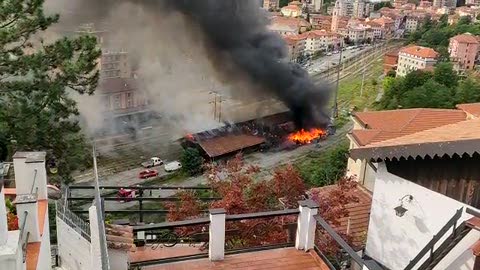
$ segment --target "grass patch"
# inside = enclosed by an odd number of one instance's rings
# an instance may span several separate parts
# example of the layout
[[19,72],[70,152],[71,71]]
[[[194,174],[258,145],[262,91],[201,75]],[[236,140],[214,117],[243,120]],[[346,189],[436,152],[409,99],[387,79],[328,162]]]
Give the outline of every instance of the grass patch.
[[349,145],[348,140],[345,138],[338,144],[322,152],[312,152],[308,154],[303,158],[297,161],[294,165],[297,169],[308,186],[316,187],[334,184],[338,179],[344,175],[346,169],[348,157],[347,157]]
[[381,58],[373,63],[370,67],[367,67],[364,82],[363,92],[361,91],[362,77],[362,71],[353,78],[340,81],[339,86],[338,96],[339,116],[348,115],[349,110],[353,109],[361,111],[366,108],[370,108],[374,103],[380,87],[378,80],[378,78],[383,72],[383,63]]

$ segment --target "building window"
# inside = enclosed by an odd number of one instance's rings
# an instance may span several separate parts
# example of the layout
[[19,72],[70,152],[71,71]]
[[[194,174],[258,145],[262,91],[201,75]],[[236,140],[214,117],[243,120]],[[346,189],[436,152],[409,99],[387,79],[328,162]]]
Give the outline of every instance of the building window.
[[127,108],[129,108],[133,107],[133,100],[132,96],[133,96],[131,92],[129,92],[125,95],[127,96]]
[[122,95],[118,94],[114,96],[114,109],[120,109],[121,107],[121,96]]

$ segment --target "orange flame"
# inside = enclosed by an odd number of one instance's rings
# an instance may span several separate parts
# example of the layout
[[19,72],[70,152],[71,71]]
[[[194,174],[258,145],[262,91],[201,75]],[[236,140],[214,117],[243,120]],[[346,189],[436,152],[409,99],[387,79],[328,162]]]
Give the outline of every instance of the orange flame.
[[307,131],[301,128],[301,130],[291,134],[288,137],[288,139],[297,143],[306,144],[310,143],[314,140],[319,138],[325,135],[326,134],[324,130],[316,128],[314,128]]

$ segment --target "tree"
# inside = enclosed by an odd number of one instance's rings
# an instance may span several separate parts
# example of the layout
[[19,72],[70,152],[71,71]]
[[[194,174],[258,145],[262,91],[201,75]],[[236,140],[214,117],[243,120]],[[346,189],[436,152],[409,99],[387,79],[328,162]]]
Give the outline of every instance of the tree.
[[279,3],[279,7],[281,8],[288,5],[289,4],[289,0],[280,0]]
[[403,104],[403,108],[450,108],[454,107],[455,103],[454,96],[451,95],[451,91],[448,87],[437,82],[432,79],[421,86],[414,88],[413,90],[406,93]]
[[464,103],[470,103],[479,102],[480,100],[480,83],[472,78],[468,78],[465,80],[461,81],[457,89],[456,95],[455,99],[457,104]]
[[299,173],[292,165],[289,165],[284,168],[277,168],[274,173],[272,181],[273,190],[276,197],[280,199],[287,208],[295,207],[299,204],[297,202],[302,199],[305,194],[306,188],[302,178]]
[[455,87],[457,86],[459,78],[457,74],[453,69],[453,65],[450,63],[438,63],[435,67],[433,77],[435,81],[446,86],[450,88]]
[[[200,216],[202,210],[214,208],[224,208],[228,214],[240,214],[274,210],[286,207],[291,208],[298,208],[298,200],[303,199],[306,192],[305,187],[299,173],[291,166],[277,168],[272,179],[258,179],[258,168],[254,166],[247,166],[239,154],[233,159],[223,164],[209,164],[207,172],[209,179],[209,185],[221,199],[210,204],[203,204],[195,198],[195,194],[191,192],[182,192],[177,195],[182,199],[177,203],[168,204],[169,213],[167,219],[171,221],[184,220]],[[285,229],[287,224],[296,223],[296,215],[290,216],[248,220],[243,220],[239,222],[228,222],[225,230],[229,232],[226,236],[227,248],[242,248],[254,246],[288,242],[288,234]],[[325,219],[333,225],[338,224],[338,219],[349,215],[344,206],[356,198],[350,194],[351,189],[355,187],[356,182],[343,179],[331,190],[331,196],[324,197],[312,192],[312,198],[320,204],[319,212]],[[193,228],[180,228],[175,230],[184,234],[198,233],[202,228],[197,227]]]
[[305,182],[311,186],[322,186],[334,184],[339,179],[344,176],[347,165],[348,155],[348,143],[343,143],[338,146],[322,153],[317,159],[313,159],[297,164],[297,167],[301,174],[301,175]]
[[198,150],[194,148],[188,148],[183,151],[183,152],[180,160],[182,164],[182,169],[190,175],[195,175],[201,173],[203,169],[204,160],[201,156]]
[[387,2],[382,1],[382,2],[375,3],[374,6],[374,11],[377,11],[384,7],[391,8],[393,8],[392,4],[389,1]]
[[75,102],[69,97],[69,92],[75,91],[81,94],[93,94],[97,84],[99,74],[96,68],[100,51],[96,45],[96,38],[89,36],[83,36],[72,39],[62,38],[50,44],[46,44],[42,41],[36,41],[36,37],[58,20],[60,16],[45,16],[43,12],[44,0],[5,0],[0,7],[0,40],[1,44],[0,55],[0,133],[4,135],[8,145],[12,140],[16,142],[16,150],[47,150],[48,156],[56,160],[59,174],[57,178],[66,181],[71,181],[70,173],[85,164],[89,158],[85,140],[81,133],[76,117],[78,113]]

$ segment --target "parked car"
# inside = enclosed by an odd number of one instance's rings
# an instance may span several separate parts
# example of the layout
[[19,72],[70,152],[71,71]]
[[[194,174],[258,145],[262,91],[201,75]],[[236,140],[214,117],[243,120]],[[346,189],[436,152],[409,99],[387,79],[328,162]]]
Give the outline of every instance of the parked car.
[[171,172],[176,171],[182,168],[182,164],[178,161],[175,161],[168,163],[164,165],[164,168],[166,172]]
[[153,157],[148,160],[148,161],[141,163],[142,167],[147,168],[149,168],[161,165],[164,163],[160,158],[156,157]]
[[325,55],[330,56],[333,54],[330,52],[329,52]]
[[138,178],[143,179],[145,179],[158,176],[159,174],[157,170],[147,170],[149,169],[141,171],[138,175]]

